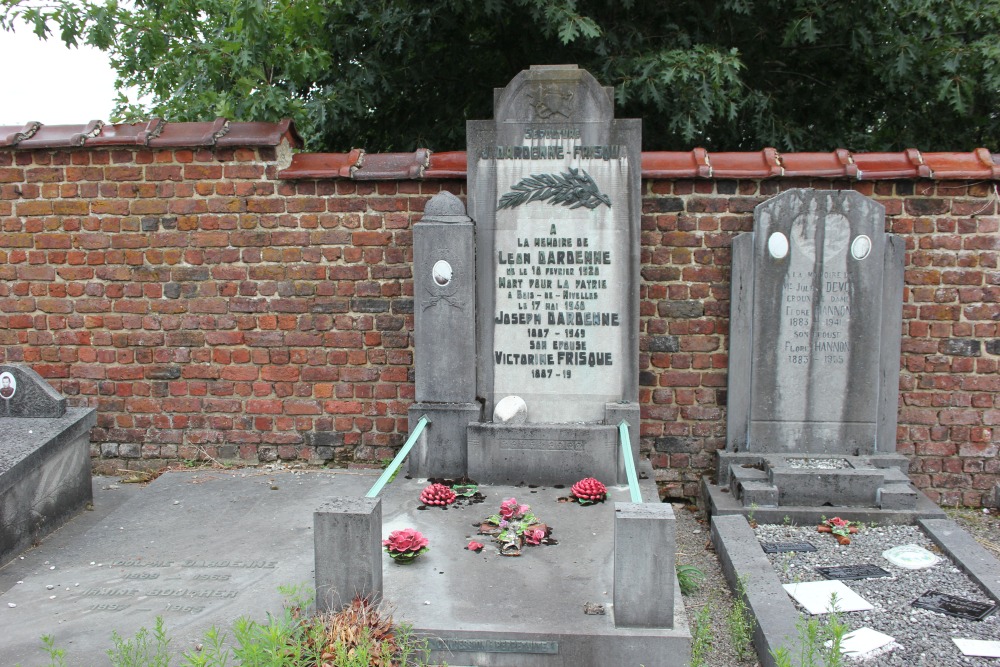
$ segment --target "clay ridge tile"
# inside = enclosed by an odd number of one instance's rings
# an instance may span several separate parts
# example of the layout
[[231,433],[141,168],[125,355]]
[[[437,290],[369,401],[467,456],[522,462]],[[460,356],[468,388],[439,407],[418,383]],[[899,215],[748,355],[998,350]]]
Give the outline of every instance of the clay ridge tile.
[[227,119],[220,117],[211,122],[167,123],[160,134],[149,142],[149,147],[160,148],[168,147],[172,148],[183,147],[214,146],[219,139],[230,131],[230,124]]
[[355,149],[348,153],[300,153],[293,155],[290,166],[276,174],[280,179],[289,180],[335,178],[351,178],[352,172],[358,166],[363,154],[363,150]]
[[352,179],[357,180],[383,180],[422,179],[430,160],[431,152],[427,149],[418,149],[413,153],[390,153],[374,154],[364,153],[358,166],[352,170]]
[[162,131],[165,124],[160,118],[154,118],[147,121],[131,124],[124,123],[104,126],[100,134],[87,141],[85,145],[98,147],[109,146],[145,146]]
[[467,155],[465,151],[451,151],[451,152],[431,153],[428,167],[424,170],[424,178],[429,179],[440,179],[465,178],[467,171]]
[[0,126],[0,147],[15,147],[21,142],[29,138],[35,134],[42,125],[37,122],[33,121],[21,126]]
[[85,125],[41,125],[33,135],[19,142],[16,147],[21,150],[27,150],[57,148],[69,148],[83,146],[87,140],[98,135],[104,127],[104,121],[94,120]]
[[303,143],[291,120],[285,119],[277,123],[263,122],[229,122],[229,131],[217,139],[216,146],[223,147],[276,146],[285,138],[294,147],[301,147]]

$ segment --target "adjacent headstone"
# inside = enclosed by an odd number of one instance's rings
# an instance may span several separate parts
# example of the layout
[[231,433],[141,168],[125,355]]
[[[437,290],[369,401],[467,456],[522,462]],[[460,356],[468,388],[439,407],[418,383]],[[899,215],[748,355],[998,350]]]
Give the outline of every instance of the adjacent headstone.
[[793,189],[772,198],[755,208],[753,233],[739,235],[733,242],[726,449],[719,453],[717,484],[706,486],[711,508],[747,512],[749,507],[788,507],[799,520],[812,520],[816,507],[875,508],[896,516],[940,514],[940,510],[918,492],[907,479],[908,460],[896,452],[896,435],[902,307],[904,244],[901,238],[885,233],[885,214],[882,205],[854,191]]
[[[565,463],[566,479],[582,473],[617,481],[619,474],[614,434],[603,434],[625,420],[638,453],[638,296],[640,185],[640,121],[614,119],[612,91],[575,66],[538,66],[519,74],[505,89],[495,92],[494,120],[468,122],[469,198],[471,215],[476,221],[479,362],[477,395],[484,399],[484,415],[493,415],[495,406],[508,396],[520,396],[526,405],[524,425],[504,423],[504,429],[472,427],[469,454],[470,474],[479,479],[497,472],[501,479],[514,481],[532,466],[516,452],[509,457],[504,450],[549,437],[529,431],[536,425],[573,425],[572,445],[542,446],[546,460]],[[571,464],[575,451],[607,462],[598,470]]]
[[92,500],[89,448],[89,430],[96,422],[96,412],[90,408],[68,408],[65,400],[28,366],[0,365],[0,565],[66,521]]
[[732,451],[858,455],[895,452],[904,245],[901,239],[884,233],[884,207],[854,191],[791,190],[761,204],[755,212],[754,233],[736,237],[733,249],[733,281],[727,448]]

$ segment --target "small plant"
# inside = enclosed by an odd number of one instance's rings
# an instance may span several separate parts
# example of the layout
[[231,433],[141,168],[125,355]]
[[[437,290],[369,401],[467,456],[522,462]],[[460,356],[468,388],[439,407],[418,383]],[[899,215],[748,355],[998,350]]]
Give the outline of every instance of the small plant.
[[682,595],[687,596],[695,593],[698,589],[701,581],[705,580],[705,573],[694,565],[679,565],[675,568]]
[[690,667],[703,667],[713,642],[711,616],[711,599],[705,603],[694,617],[691,630],[692,634],[691,657]]
[[753,653],[752,644],[754,625],[754,620],[745,602],[747,587],[747,577],[741,577],[737,583],[737,591],[726,619],[727,627],[732,645],[739,660],[744,661],[751,657]]
[[41,637],[44,648],[43,650],[48,654],[50,661],[50,667],[66,667],[65,656],[67,651],[55,647],[55,640],[53,635],[44,635]]
[[790,516],[786,514],[783,518],[783,523],[787,528],[787,526],[791,526],[792,522]]
[[755,513],[759,506],[756,502],[751,502],[747,516],[747,520],[751,528],[756,528],[758,525],[755,518]]
[[[840,618],[837,596],[832,594],[830,604],[831,612],[824,623],[814,618],[805,619],[801,615],[796,623],[798,638],[798,667],[841,667],[844,663],[841,649],[843,638],[848,633],[848,626]],[[770,651],[776,667],[791,667],[793,653],[786,645]]]
[[157,615],[153,632],[151,638],[148,630],[144,627],[139,630],[133,639],[123,639],[116,631],[111,632],[114,648],[107,651],[110,660],[113,667],[168,667],[170,660],[168,649],[169,640],[166,635],[163,618]]
[[607,490],[606,486],[595,478],[585,478],[573,484],[570,496],[580,504],[585,505],[594,504],[605,500],[607,496]]
[[454,484],[451,488],[456,494],[458,496],[465,498],[472,498],[478,491],[478,485],[474,484]]
[[428,541],[421,533],[411,528],[407,528],[391,532],[386,540],[382,542],[385,550],[396,563],[410,563],[421,554],[429,550]]

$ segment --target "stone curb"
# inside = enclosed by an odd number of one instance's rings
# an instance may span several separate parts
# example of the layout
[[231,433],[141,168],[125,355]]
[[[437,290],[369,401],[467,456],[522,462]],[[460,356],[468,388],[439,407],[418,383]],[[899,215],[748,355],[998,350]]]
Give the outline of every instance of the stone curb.
[[964,572],[984,590],[994,600],[1000,603],[1000,562],[955,522],[949,519],[923,519],[918,522],[927,534],[956,564]]
[[[771,651],[783,646],[791,648],[796,644],[798,637],[795,620],[799,617],[790,599],[782,587],[747,520],[738,515],[712,517],[711,530],[712,541],[721,564],[724,575],[735,595],[740,595],[738,582],[746,576],[746,588],[743,597],[755,620],[753,639],[754,648],[762,667],[776,667]],[[798,663],[793,654],[791,663],[797,667]]]

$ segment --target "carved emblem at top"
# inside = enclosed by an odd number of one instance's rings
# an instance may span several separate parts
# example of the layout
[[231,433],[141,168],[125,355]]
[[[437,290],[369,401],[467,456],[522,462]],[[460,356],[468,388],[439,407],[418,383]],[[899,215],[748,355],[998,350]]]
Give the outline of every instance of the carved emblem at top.
[[557,85],[547,85],[539,83],[535,86],[534,90],[526,95],[536,119],[543,120],[563,119],[568,120],[572,117],[574,110],[573,104],[574,92]]

